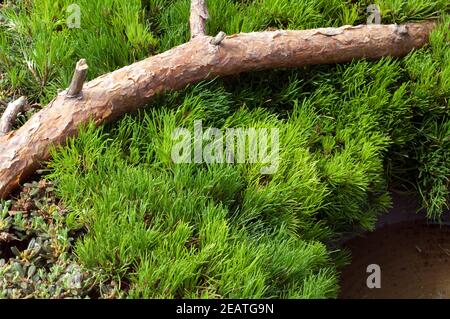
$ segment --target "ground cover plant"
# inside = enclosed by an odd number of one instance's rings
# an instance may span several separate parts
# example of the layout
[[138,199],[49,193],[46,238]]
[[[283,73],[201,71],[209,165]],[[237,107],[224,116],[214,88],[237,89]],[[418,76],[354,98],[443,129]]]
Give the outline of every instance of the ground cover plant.
[[[6,274],[0,284],[0,296],[183,298],[313,298],[338,296],[339,267],[348,260],[348,254],[336,248],[334,243],[343,234],[358,228],[372,230],[378,217],[391,206],[390,189],[400,189],[419,197],[428,217],[438,219],[448,207],[450,160],[450,124],[448,104],[450,85],[450,58],[446,1],[389,1],[376,1],[381,10],[382,23],[395,23],[439,17],[440,25],[431,35],[430,46],[413,52],[403,59],[384,58],[378,61],[356,61],[344,64],[259,72],[210,81],[162,96],[144,111],[127,116],[115,124],[96,129],[91,125],[81,128],[81,134],[64,148],[55,149],[39,184],[32,184],[11,202],[2,202],[0,220],[2,272]],[[67,29],[67,8],[72,1],[6,1],[0,12],[0,95],[4,101],[24,93],[35,103],[29,113],[47,103],[59,90],[68,86],[75,62],[82,57],[89,61],[91,78],[185,42],[189,37],[189,1],[172,0],[126,1],[77,1],[82,13],[81,29]],[[369,2],[264,0],[247,1],[209,0],[208,5],[211,17],[207,25],[210,35],[223,30],[228,34],[278,28],[295,29],[365,23]],[[171,157],[173,131],[180,126],[192,130],[195,120],[202,120],[204,126],[225,129],[230,127],[277,128],[280,133],[280,157],[278,170],[272,175],[260,175],[261,164],[175,164]],[[53,248],[44,250],[46,241]]]

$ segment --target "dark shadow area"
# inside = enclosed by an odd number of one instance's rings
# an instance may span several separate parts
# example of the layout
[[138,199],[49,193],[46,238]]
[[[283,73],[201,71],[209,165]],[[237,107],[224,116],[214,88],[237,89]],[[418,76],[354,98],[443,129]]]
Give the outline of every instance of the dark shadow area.
[[[418,204],[410,198],[404,196],[394,195],[394,206],[389,213],[380,218],[375,231],[354,237],[345,242],[344,246],[352,252],[352,262],[342,270],[340,298],[450,298],[450,229],[447,216],[441,223],[431,222],[426,219],[424,212],[416,213]],[[368,288],[367,279],[374,272],[367,272],[367,267],[372,264],[380,265],[381,288]]]

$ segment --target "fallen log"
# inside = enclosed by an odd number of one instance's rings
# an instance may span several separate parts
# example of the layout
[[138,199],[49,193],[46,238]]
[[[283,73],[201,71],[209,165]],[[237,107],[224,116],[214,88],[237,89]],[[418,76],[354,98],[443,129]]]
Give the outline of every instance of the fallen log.
[[401,25],[366,25],[296,31],[279,31],[244,33],[227,36],[223,33],[218,38],[197,34],[188,42],[163,53],[125,67],[84,84],[81,94],[76,97],[70,97],[67,90],[61,93],[47,106],[33,116],[19,129],[0,137],[0,197],[5,198],[26,178],[39,168],[42,161],[49,159],[49,151],[52,145],[63,145],[69,137],[75,136],[80,125],[92,119],[97,125],[115,120],[124,114],[147,104],[158,94],[170,90],[179,90],[192,83],[211,78],[265,69],[298,67],[315,64],[326,64],[344,62],[362,58],[375,59],[387,56],[399,57],[405,55],[413,49],[421,47],[428,42],[428,35],[436,24],[431,21],[420,23],[412,23]]

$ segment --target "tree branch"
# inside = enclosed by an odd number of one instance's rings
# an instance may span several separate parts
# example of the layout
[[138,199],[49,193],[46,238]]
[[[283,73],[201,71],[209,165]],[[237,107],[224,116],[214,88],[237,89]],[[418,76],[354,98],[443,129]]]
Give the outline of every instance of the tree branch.
[[436,23],[428,21],[423,23],[413,23],[402,25],[363,25],[354,27],[346,26],[339,28],[324,28],[309,30],[291,31],[255,32],[228,36],[222,39],[219,46],[210,42],[215,38],[207,36],[196,37],[189,42],[157,55],[102,76],[85,84],[83,88],[83,99],[72,99],[60,93],[49,105],[33,116],[19,130],[0,137],[0,197],[5,197],[40,166],[41,161],[49,159],[49,150],[54,145],[64,145],[68,138],[77,135],[79,126],[91,120],[98,125],[115,120],[124,114],[147,104],[158,94],[166,91],[181,89],[192,83],[211,78],[265,69],[297,67],[313,64],[325,64],[343,62],[364,58],[375,59],[386,56],[400,57],[405,55],[412,50],[424,46],[428,41],[428,36]]
[[87,76],[88,68],[88,66],[85,59],[82,59],[77,62],[74,74],[71,83],[67,92],[67,96],[70,97],[74,97],[78,96],[81,92],[85,81]]
[[27,98],[23,96],[13,102],[9,103],[2,116],[0,119],[0,136],[7,134],[11,130],[13,125],[16,120],[18,113],[22,111],[27,102]]
[[206,0],[191,0],[190,18],[190,22],[191,38],[192,39],[198,36],[202,36],[206,35],[206,21],[209,16],[206,4]]

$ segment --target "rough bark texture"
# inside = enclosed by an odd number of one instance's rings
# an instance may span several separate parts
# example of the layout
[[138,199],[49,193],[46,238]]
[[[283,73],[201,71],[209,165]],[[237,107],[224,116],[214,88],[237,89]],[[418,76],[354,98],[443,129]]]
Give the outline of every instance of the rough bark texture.
[[18,113],[22,111],[27,102],[27,98],[23,96],[18,99],[10,103],[9,103],[2,116],[0,119],[0,136],[1,136],[11,131],[13,125],[16,120]]
[[206,35],[206,21],[209,16],[206,4],[206,0],[191,0],[190,17],[190,21],[191,39],[196,38],[194,37]]
[[428,35],[436,24],[432,22],[401,25],[380,25],[346,26],[339,28],[324,28],[311,30],[259,32],[226,36],[218,46],[211,43],[212,37],[204,36],[196,37],[187,43],[160,54],[102,76],[85,84],[83,88],[83,95],[77,98],[68,98],[65,92],[60,93],[50,104],[27,121],[20,129],[0,137],[0,197],[6,197],[25,178],[34,172],[43,160],[48,160],[50,146],[64,144],[67,138],[76,135],[79,125],[92,119],[97,125],[114,120],[126,113],[145,105],[157,94],[165,91],[182,89],[188,84],[215,77],[265,69],[295,67],[313,64],[325,64],[350,61],[354,59],[365,58],[374,59],[386,56],[403,56],[413,49],[425,45],[428,40]]

